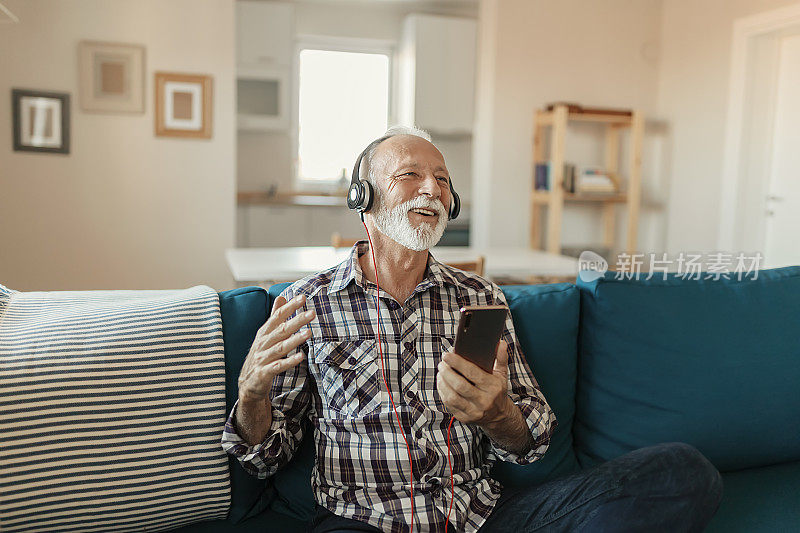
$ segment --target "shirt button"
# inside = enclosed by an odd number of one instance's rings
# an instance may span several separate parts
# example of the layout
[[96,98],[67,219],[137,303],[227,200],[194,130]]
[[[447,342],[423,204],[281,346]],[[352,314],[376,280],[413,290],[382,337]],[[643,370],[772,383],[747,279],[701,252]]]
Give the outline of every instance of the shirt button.
[[348,363],[352,365],[356,365],[354,364],[358,361],[357,360],[356,358],[351,356],[351,357],[348,358]]
[[399,304],[396,302],[392,300],[391,299],[388,303],[388,307],[392,310],[395,310],[399,308]]
[[404,345],[407,351],[412,351],[414,350],[414,343],[412,342],[405,342]]

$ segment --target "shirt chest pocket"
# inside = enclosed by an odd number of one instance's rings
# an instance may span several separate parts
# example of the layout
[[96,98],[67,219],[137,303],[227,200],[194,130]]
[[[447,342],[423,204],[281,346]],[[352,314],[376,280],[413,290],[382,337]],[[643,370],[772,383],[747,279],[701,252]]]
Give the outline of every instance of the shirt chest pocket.
[[382,398],[379,363],[374,339],[355,339],[357,340],[329,341],[316,344],[315,359],[319,374],[320,393],[332,415],[344,417],[362,417],[380,411]]
[[449,413],[442,400],[437,388],[436,383],[438,379],[438,364],[442,359],[443,353],[453,351],[454,343],[452,338],[441,336],[433,342],[433,346],[436,353],[432,362],[426,370],[425,386],[421,387],[420,392],[425,402],[427,408],[444,413]]

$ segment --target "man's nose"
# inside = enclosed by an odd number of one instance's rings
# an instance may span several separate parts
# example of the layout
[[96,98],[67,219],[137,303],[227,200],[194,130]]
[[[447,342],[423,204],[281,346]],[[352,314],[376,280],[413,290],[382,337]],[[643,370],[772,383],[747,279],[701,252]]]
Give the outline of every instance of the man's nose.
[[428,175],[424,175],[419,188],[419,193],[437,199],[441,196],[441,192],[438,181],[434,175],[430,174]]

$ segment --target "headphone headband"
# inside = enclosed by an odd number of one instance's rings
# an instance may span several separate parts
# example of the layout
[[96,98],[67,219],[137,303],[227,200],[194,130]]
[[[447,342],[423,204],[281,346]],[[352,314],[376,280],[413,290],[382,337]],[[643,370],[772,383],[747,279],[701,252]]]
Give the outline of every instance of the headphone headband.
[[360,179],[360,170],[363,159],[371,149],[375,147],[382,142],[391,136],[384,136],[370,142],[364,150],[360,154],[353,169],[351,180],[351,185],[357,183]]

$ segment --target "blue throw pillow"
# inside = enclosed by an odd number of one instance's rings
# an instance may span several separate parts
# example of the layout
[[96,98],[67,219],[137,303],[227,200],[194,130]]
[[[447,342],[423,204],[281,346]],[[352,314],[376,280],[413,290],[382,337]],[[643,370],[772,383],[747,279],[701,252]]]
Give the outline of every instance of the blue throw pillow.
[[[258,330],[265,322],[269,314],[268,295],[264,289],[257,287],[247,287],[220,292],[219,297],[225,348],[226,392],[227,413],[229,414],[238,397],[238,378],[243,364]],[[235,458],[228,456],[231,478],[231,507],[228,517],[229,522],[238,523],[261,512],[268,507],[273,498],[272,483],[268,480],[260,480],[246,472]]]
[[548,450],[542,458],[529,465],[520,465],[499,461],[493,466],[492,476],[507,487],[521,487],[539,484],[580,470],[573,448],[572,429],[575,407],[575,390],[577,375],[577,340],[580,299],[576,286],[568,283],[551,285],[501,286],[511,311],[516,333],[527,361],[545,397],[555,414],[558,424],[551,439]]
[[578,282],[581,294],[580,350],[575,439],[579,460],[584,467],[611,459],[635,449],[664,441],[683,441],[696,447],[722,472],[800,459],[800,333],[800,266],[759,271],[756,279],[682,279],[677,274],[659,275],[649,279],[616,280],[614,271],[593,282]]

